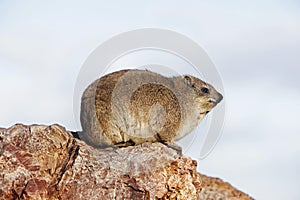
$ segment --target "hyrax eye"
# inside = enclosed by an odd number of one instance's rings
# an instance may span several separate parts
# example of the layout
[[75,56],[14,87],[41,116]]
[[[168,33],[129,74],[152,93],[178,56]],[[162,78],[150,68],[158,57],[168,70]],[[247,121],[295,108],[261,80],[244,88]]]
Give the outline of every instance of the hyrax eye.
[[209,89],[205,87],[202,87],[201,90],[202,93],[208,94],[209,93]]

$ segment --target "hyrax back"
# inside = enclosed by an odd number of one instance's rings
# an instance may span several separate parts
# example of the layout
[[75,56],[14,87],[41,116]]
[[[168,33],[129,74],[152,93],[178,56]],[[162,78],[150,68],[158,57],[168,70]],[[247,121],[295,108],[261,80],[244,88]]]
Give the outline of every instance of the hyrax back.
[[168,78],[154,72],[143,70],[121,70],[102,77],[91,84],[83,93],[81,105],[81,123],[83,130],[83,139],[90,144],[97,147],[112,145],[123,146],[138,144],[145,142],[160,142],[172,144],[174,140],[181,138],[191,132],[211,109],[221,101],[222,97],[212,86],[195,77],[188,75]]

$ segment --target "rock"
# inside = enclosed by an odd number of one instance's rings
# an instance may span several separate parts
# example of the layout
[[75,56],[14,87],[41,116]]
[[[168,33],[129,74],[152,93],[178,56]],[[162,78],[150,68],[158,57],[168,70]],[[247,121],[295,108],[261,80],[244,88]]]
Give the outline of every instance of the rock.
[[246,200],[253,199],[244,193],[238,190],[232,186],[228,183],[225,182],[218,178],[214,178],[203,175],[199,175],[201,176],[201,187],[199,195],[199,199],[212,200],[222,200],[226,199],[235,200]]
[[210,178],[196,172],[196,161],[184,156],[179,155],[176,151],[160,143],[145,143],[141,145],[117,149],[96,149],[75,138],[61,126],[57,125],[48,126],[36,125],[28,126],[17,124],[8,129],[0,129],[0,199],[123,199],[229,199],[251,199],[250,197],[218,179]]

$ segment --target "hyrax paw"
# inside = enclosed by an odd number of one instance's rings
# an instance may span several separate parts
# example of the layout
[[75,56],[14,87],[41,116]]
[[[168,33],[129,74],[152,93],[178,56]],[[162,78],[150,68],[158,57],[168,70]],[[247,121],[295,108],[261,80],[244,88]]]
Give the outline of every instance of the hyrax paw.
[[169,142],[165,142],[164,144],[168,147],[173,149],[176,150],[179,155],[182,155],[182,147],[176,144],[177,143]]

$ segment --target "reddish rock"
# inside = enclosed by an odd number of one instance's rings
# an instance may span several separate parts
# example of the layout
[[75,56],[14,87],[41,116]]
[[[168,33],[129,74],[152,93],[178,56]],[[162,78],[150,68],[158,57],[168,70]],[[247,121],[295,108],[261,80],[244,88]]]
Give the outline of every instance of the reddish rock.
[[75,138],[72,134],[59,125],[45,126],[36,125],[28,126],[18,124],[8,129],[0,129],[0,199],[123,199],[229,199],[250,199],[250,197],[218,179],[209,178],[196,172],[196,161],[178,154],[175,150],[171,149],[160,143],[145,143],[141,145],[117,149],[96,149]]

